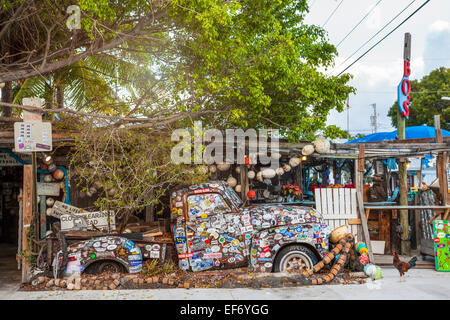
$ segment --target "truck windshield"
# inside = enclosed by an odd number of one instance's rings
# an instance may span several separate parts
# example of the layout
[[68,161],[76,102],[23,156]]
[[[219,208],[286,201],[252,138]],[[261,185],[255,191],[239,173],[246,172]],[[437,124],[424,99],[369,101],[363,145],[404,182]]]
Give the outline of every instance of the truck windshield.
[[242,204],[243,203],[241,199],[236,193],[234,190],[234,189],[227,185],[226,184],[224,190],[228,197],[234,204],[236,207],[240,207]]

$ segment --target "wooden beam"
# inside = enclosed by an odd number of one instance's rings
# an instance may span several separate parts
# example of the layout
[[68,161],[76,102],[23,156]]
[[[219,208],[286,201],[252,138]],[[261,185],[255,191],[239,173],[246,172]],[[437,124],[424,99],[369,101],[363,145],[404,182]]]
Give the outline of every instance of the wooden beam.
[[[33,178],[32,165],[24,165],[23,170],[23,209],[22,236],[22,251],[25,255],[29,255],[32,248],[29,248],[28,238],[28,234],[29,234],[33,216]],[[22,257],[22,283],[27,283],[30,279],[30,265],[28,260],[26,257]]]
[[372,248],[369,231],[368,228],[367,220],[364,208],[363,202],[362,193],[357,191],[356,193],[357,197],[357,207],[359,212],[362,225],[363,236],[368,250],[368,254],[369,256],[370,262],[374,263],[375,262],[373,254]]

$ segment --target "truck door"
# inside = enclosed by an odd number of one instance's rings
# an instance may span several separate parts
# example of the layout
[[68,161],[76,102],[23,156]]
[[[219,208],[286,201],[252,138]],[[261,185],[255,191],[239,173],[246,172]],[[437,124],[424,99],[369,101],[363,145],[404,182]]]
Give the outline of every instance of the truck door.
[[242,240],[233,233],[241,231],[230,228],[235,220],[231,219],[238,216],[232,212],[230,205],[224,199],[220,193],[190,194],[187,199],[188,220],[186,223],[188,252],[193,255],[190,258],[190,264],[193,271],[197,271],[215,268],[224,268],[230,265],[234,265],[237,260],[234,253],[235,247],[238,247]]

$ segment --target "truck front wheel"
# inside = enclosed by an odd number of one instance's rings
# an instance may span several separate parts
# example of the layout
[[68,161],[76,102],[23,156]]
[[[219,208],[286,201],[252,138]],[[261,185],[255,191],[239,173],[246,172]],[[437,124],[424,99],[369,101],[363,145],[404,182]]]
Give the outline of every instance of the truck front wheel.
[[274,265],[274,272],[290,272],[300,273],[306,269],[312,269],[317,262],[317,259],[313,251],[302,245],[291,245],[282,249],[278,254],[275,260]]

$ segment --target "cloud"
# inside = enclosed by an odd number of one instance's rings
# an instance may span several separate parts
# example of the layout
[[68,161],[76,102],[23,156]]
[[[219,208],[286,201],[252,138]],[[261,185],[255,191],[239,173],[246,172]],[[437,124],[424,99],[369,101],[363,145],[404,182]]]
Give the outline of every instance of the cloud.
[[424,74],[428,74],[435,69],[441,66],[446,66],[450,63],[450,59],[447,54],[450,52],[450,23],[447,21],[438,20],[429,26],[429,32],[426,37],[425,42],[424,50],[423,54],[425,62],[424,70]]

